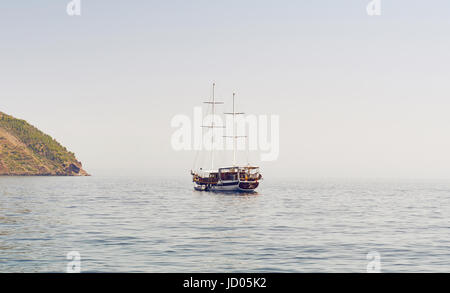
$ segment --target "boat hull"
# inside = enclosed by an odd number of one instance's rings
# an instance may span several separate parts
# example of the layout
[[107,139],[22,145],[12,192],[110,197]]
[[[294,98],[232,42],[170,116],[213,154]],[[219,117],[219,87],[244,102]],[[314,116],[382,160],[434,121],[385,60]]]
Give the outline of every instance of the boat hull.
[[194,185],[194,189],[198,191],[202,191],[225,192],[246,192],[250,193],[255,191],[259,184],[259,182],[240,182],[236,181],[236,182],[223,183],[213,184],[202,184],[204,185],[196,184]]

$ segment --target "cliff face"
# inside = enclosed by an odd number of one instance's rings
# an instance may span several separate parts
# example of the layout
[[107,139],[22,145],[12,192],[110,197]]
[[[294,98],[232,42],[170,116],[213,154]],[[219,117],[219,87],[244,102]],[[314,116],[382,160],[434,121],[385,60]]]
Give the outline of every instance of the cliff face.
[[82,164],[78,161],[73,153],[69,151],[50,136],[45,134],[25,121],[13,117],[0,112],[0,175],[9,175],[32,176],[36,175],[51,176],[88,176],[88,173],[82,169]]

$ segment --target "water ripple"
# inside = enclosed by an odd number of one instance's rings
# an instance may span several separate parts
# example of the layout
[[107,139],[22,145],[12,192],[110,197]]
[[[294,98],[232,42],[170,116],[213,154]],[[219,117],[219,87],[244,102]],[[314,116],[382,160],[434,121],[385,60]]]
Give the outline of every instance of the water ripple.
[[245,196],[234,194],[204,193],[193,191],[188,180],[145,178],[130,178],[0,177],[0,272],[64,272],[68,261],[65,256],[72,250],[81,253],[83,272],[219,272],[366,272],[368,251],[377,251],[381,257],[382,271],[387,272],[447,272],[450,268],[450,196],[450,182],[427,181],[417,182],[407,181],[403,182],[374,180],[295,180],[264,181],[257,195]]

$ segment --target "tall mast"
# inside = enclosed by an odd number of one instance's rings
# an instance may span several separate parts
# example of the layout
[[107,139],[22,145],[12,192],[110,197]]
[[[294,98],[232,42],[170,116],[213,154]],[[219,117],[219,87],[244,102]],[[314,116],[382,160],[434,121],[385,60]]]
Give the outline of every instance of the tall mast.
[[215,109],[215,83],[213,83],[212,98],[212,112],[211,131],[212,131],[211,138],[211,171],[214,170],[214,130]]
[[[236,164],[236,138],[233,138],[233,166],[237,165]],[[235,129],[235,114],[233,114],[233,135],[234,137],[236,132]],[[235,113],[235,93],[233,93],[233,113]]]
[[236,134],[235,127],[236,129],[235,116],[238,115],[242,115],[245,113],[241,112],[235,112],[235,93],[233,93],[233,112],[231,113],[225,113],[223,114],[233,115],[233,135],[231,136],[225,136],[223,137],[233,138],[233,166],[236,166],[236,144],[237,138],[243,137],[247,137],[245,136],[237,136]]
[[210,102],[204,102],[204,103],[213,105],[212,106],[212,118],[211,125],[209,126],[203,126],[201,127],[211,128],[212,133],[211,136],[211,171],[215,170],[214,169],[214,128],[223,128],[223,126],[215,126],[214,120],[215,118],[215,105],[218,104],[223,104],[223,102],[216,102],[215,99],[215,83],[213,83],[212,96],[212,101]]

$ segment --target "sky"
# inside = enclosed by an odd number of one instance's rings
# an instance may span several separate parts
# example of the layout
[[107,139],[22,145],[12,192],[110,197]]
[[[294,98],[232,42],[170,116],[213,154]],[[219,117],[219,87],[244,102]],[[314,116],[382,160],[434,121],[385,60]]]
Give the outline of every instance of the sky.
[[175,151],[170,144],[175,129],[170,124],[175,115],[192,115],[194,108],[210,97],[212,82],[217,83],[217,96],[228,103],[220,111],[230,110],[231,93],[237,92],[238,110],[257,115],[278,115],[280,120],[279,158],[274,161],[260,163],[258,154],[252,153],[252,162],[260,165],[265,177],[433,178],[450,178],[450,16],[450,1],[381,0],[381,16],[369,16],[365,9],[371,0],[279,0],[197,0],[131,1],[81,0],[81,16],[69,16],[66,11],[68,0],[0,1],[0,111],[25,120],[52,136],[77,155],[87,171],[96,176],[176,175],[189,177],[196,151]]

